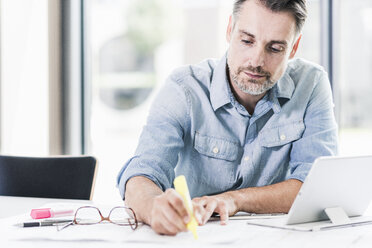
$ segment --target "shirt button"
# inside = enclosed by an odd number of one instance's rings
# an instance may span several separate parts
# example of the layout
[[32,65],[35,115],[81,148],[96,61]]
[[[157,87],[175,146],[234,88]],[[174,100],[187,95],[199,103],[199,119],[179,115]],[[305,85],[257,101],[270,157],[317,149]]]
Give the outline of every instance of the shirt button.
[[213,149],[213,153],[216,154],[220,151],[219,150],[218,147],[214,147]]
[[286,138],[286,137],[283,133],[280,137],[280,138],[283,142]]
[[248,161],[250,159],[249,156],[245,156],[244,159],[244,161]]

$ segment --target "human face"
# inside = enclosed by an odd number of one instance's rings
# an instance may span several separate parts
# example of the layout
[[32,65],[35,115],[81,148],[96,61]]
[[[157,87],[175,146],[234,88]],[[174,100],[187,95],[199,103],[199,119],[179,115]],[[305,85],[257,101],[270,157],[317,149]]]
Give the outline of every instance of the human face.
[[234,20],[230,17],[227,33],[227,40],[229,44],[227,63],[229,68],[230,80],[240,91],[252,95],[261,95],[273,87],[277,81],[281,78],[285,71],[287,66],[288,60],[294,56],[297,50],[300,37],[296,38],[295,25],[295,18],[288,12],[273,12],[255,0],[248,0],[243,5],[238,15]]

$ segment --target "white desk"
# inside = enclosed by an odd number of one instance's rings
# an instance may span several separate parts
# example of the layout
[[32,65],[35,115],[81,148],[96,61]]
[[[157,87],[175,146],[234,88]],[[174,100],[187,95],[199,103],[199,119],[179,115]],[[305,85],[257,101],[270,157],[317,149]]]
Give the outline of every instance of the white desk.
[[0,218],[3,218],[12,216],[22,214],[35,208],[38,208],[43,205],[50,203],[57,202],[62,202],[80,203],[82,204],[87,203],[91,203],[91,201],[75,200],[56,199],[52,198],[43,198],[23,197],[0,196]]
[[[77,247],[81,248],[86,247],[175,247],[262,247],[278,248],[283,247],[287,248],[294,247],[298,248],[315,247],[335,247],[339,248],[354,247],[372,247],[372,225],[316,232],[302,232],[252,226],[246,224],[245,220],[230,220],[227,226],[220,226],[218,222],[210,222],[203,226],[198,228],[199,240],[194,242],[191,233],[181,233],[174,237],[156,235],[148,226],[141,226],[134,233],[131,229],[110,224],[102,224],[90,226],[72,226],[58,233],[54,227],[14,228],[14,218],[3,218],[10,215],[28,212],[32,208],[37,208],[46,203],[55,202],[67,202],[61,199],[51,199],[15,197],[0,197],[0,210],[3,217],[0,221],[0,247],[35,247],[40,248]],[[80,201],[83,206],[91,201]],[[68,202],[79,203],[79,201],[70,200]],[[92,239],[92,232],[96,234]],[[75,237],[70,239],[67,237]]]

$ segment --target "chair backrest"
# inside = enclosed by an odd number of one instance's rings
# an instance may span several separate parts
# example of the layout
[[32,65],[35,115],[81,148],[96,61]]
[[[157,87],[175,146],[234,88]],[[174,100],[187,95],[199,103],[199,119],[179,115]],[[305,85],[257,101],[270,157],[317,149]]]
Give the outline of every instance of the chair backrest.
[[50,157],[29,157],[7,156],[0,156],[0,195],[9,196],[39,197],[46,198],[82,199],[87,200],[92,198],[94,185],[97,168],[97,162],[95,158],[90,156],[78,156],[74,157],[70,156]]

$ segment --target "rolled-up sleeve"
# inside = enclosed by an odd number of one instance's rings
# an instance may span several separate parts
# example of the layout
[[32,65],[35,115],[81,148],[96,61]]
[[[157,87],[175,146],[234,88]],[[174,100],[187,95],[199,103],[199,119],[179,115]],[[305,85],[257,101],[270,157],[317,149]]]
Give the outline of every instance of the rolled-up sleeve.
[[326,72],[320,71],[313,89],[304,117],[305,130],[302,137],[298,140],[294,142],[291,150],[289,166],[290,170],[287,179],[297,179],[303,182],[305,179],[315,159],[321,156],[333,156],[337,154],[337,143],[338,145],[337,126],[334,114],[334,107],[330,85]]
[[178,82],[171,76],[160,91],[152,105],[146,124],[143,128],[135,154],[123,167],[119,173],[117,179],[117,184],[122,198],[124,200],[126,184],[129,179],[135,176],[143,176],[153,181],[157,186],[163,190],[171,187],[175,176],[174,169],[178,160],[178,154],[184,145],[183,137],[189,126],[189,106],[186,91],[182,84]]

